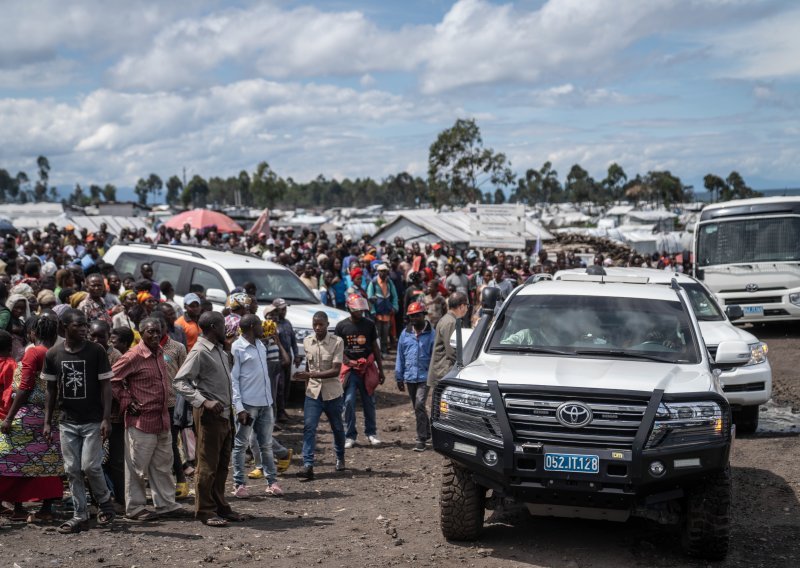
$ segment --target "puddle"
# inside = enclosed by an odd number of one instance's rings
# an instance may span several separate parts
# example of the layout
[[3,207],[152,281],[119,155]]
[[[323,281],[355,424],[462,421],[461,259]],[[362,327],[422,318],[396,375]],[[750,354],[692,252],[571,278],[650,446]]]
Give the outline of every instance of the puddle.
[[772,399],[761,407],[759,419],[759,425],[755,435],[773,435],[777,434],[786,435],[800,435],[800,413],[794,413],[790,405],[785,406],[776,404]]

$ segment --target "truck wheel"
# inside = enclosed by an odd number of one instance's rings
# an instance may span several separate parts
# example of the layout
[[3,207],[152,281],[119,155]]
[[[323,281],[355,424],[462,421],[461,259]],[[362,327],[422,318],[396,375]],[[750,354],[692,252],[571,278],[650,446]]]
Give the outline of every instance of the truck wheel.
[[733,420],[737,428],[737,433],[746,434],[753,434],[757,429],[759,421],[759,406],[757,405],[743,407],[733,415]]
[[686,497],[685,514],[682,539],[683,549],[690,555],[711,560],[723,560],[727,554],[729,543],[731,490],[730,469],[726,467],[722,472],[710,477],[701,484],[691,489]]
[[440,498],[440,523],[443,536],[448,540],[467,541],[476,540],[483,526],[484,518],[484,505],[486,490],[473,481],[468,471],[447,460],[443,468],[442,482]]

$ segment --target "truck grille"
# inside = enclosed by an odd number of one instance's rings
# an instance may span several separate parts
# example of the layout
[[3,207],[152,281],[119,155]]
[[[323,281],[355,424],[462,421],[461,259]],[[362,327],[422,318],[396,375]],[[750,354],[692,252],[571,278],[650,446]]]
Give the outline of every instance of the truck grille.
[[764,296],[758,297],[750,296],[748,297],[728,298],[724,300],[726,305],[751,305],[774,304],[779,304],[783,301],[781,296]]
[[[515,443],[538,442],[552,445],[628,449],[632,448],[633,442],[646,410],[649,400],[646,396],[614,395],[605,396],[594,394],[590,395],[549,393],[507,393],[503,395],[505,406],[514,435]],[[559,406],[568,401],[582,402],[592,410],[593,418],[585,427],[577,428],[564,426],[556,419],[556,412]]]

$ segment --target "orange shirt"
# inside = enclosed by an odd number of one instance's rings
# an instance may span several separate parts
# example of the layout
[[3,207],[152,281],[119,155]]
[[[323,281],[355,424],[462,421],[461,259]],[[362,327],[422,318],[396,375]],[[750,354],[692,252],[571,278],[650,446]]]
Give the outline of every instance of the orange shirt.
[[185,316],[182,316],[176,320],[176,325],[181,327],[184,331],[187,339],[186,346],[187,353],[192,349],[200,334],[200,329],[198,323],[194,321],[190,321],[186,320]]

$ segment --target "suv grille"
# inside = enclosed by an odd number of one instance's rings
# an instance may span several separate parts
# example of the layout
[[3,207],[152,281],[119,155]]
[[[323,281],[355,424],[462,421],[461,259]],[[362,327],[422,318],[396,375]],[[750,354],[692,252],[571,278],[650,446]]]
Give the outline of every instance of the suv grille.
[[750,297],[729,298],[725,299],[725,305],[750,305],[773,304],[779,304],[783,301],[781,296],[763,296],[759,297],[749,296]]
[[[589,395],[554,393],[505,393],[503,397],[509,420],[514,434],[515,442],[539,442],[552,445],[613,448],[618,449],[631,449],[648,404],[649,398],[645,396],[635,397],[628,395],[611,395],[605,396],[594,394]],[[591,408],[593,416],[591,422],[580,428],[573,428],[562,425],[556,418],[556,412],[559,406],[568,401],[580,402]]]

